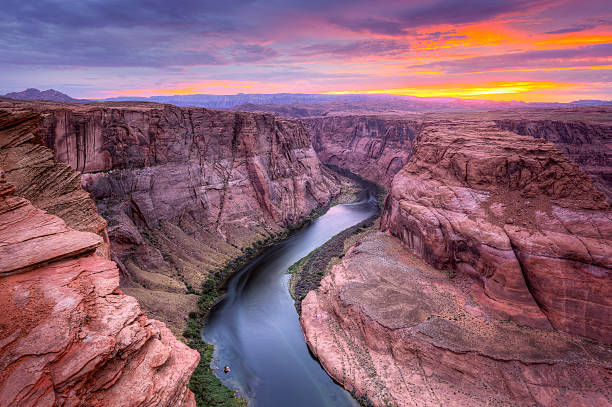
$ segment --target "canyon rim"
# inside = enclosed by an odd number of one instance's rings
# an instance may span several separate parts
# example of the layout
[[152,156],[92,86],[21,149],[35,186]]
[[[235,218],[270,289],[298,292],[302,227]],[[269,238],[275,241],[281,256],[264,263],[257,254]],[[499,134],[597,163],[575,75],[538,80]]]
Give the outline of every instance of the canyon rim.
[[472,0],[309,2],[296,1],[180,2],[61,0],[22,2],[7,0],[0,23],[0,203],[0,406],[192,407],[231,406],[612,407],[612,8],[609,2]]

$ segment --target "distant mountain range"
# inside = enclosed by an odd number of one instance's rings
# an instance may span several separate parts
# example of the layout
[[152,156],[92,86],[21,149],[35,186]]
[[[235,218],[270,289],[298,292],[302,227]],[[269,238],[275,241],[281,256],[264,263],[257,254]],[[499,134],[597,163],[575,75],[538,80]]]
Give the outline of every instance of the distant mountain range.
[[[144,101],[171,104],[183,107],[191,106],[218,109],[277,111],[285,113],[287,109],[292,112],[292,116],[316,115],[331,111],[365,111],[374,112],[397,111],[435,111],[480,110],[523,108],[549,108],[612,105],[612,101],[592,100],[582,100],[569,103],[531,103],[516,101],[494,101],[473,99],[441,98],[424,98],[396,95],[371,95],[357,94],[341,95],[280,93],[276,94],[239,94],[232,95],[215,95],[203,94],[139,97],[127,96],[95,100],[100,102],[111,101]],[[77,99],[53,89],[43,91],[33,88],[20,92],[7,93],[2,97],[20,100],[43,100],[61,102],[86,103],[94,100]]]
[[292,94],[288,93],[270,94],[244,94],[240,93],[233,95],[215,95],[203,94],[139,97],[120,97],[104,99],[98,101],[145,101],[171,104],[184,107],[190,106],[223,109],[237,108],[238,106],[267,105],[307,105],[342,103],[354,105],[384,105],[386,109],[409,111],[469,110],[480,109],[537,108],[550,108],[582,106],[612,105],[612,101],[590,100],[584,100],[567,103],[550,103],[536,102],[530,103],[518,101],[496,101],[473,99],[462,99],[445,97],[427,98],[399,95],[382,95],[356,94],[338,95],[316,94]]
[[76,99],[56,90],[52,89],[41,91],[35,88],[29,88],[23,91],[9,93],[0,96],[3,97],[18,100],[40,100],[62,102],[81,103],[90,102],[89,100],[83,99]]

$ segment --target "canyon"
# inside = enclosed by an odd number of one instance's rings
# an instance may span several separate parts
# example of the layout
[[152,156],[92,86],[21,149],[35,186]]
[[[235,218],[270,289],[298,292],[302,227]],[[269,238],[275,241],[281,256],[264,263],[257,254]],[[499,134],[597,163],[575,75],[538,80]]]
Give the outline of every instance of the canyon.
[[87,193],[81,189],[79,175],[67,165],[55,162],[52,152],[41,145],[37,130],[42,121],[42,116],[31,111],[0,113],[0,304],[3,310],[0,320],[0,404],[8,406],[105,405],[137,406],[142,405],[177,406],[195,406],[194,395],[185,387],[199,359],[199,354],[178,340],[163,323],[147,318],[135,299],[120,292],[117,265],[108,259],[109,251],[104,228],[106,223],[96,212],[94,204]]
[[132,103],[111,105],[21,102],[0,103],[0,166],[3,178],[0,216],[2,292],[3,313],[0,393],[1,405],[129,405],[190,406],[196,402],[186,385],[201,356],[180,341],[189,313],[197,309],[198,290],[204,280],[216,277],[228,261],[283,235],[288,228],[306,219],[313,210],[329,203],[341,190],[343,181],[319,162],[302,124],[294,120],[279,120],[270,115],[189,109],[146,103]]
[[85,103],[81,104],[0,100],[0,237],[2,304],[9,311],[2,315],[0,404],[39,405],[77,405],[87,398],[101,405],[194,405],[193,394],[184,388],[200,357],[180,341],[189,313],[197,308],[199,287],[238,257],[279,238],[341,193],[349,181],[323,164],[343,168],[388,188],[380,220],[362,232],[328,266],[319,286],[301,301],[300,321],[307,344],[329,375],[358,397],[373,405],[465,406],[514,405],[573,406],[612,405],[612,209],[612,107],[586,107],[565,109],[430,113],[388,113],[343,111],[316,117],[287,107],[285,119],[264,112],[270,105],[245,106],[257,112],[207,110],[144,102]]
[[338,177],[320,164],[302,124],[295,120],[278,119],[271,115],[188,109],[150,103],[85,104],[75,105],[46,103],[16,102],[0,104],[0,110],[33,110],[44,116],[39,128],[40,141],[55,152],[56,159],[81,172],[83,188],[91,194],[99,211],[108,222],[107,230],[111,256],[121,270],[122,290],[137,299],[151,317],[163,321],[179,336],[183,331],[188,313],[196,308],[197,297],[194,292],[209,275],[253,245],[281,234],[285,228],[306,218],[313,209],[325,205],[340,191]]
[[[397,147],[397,128],[403,128],[406,118],[399,118],[382,127],[370,117],[311,118],[319,127],[327,125],[337,130],[313,134],[327,138],[317,145],[324,159],[350,163],[353,171],[390,187],[379,226],[347,250],[316,291],[311,291],[302,302],[301,323],[310,348],[333,378],[373,405],[512,405],[575,406],[612,405],[610,389],[612,306],[612,211],[607,197],[610,167],[610,110],[584,109],[576,111],[546,111],[535,113],[489,112],[478,117],[453,114],[417,118],[414,135],[403,137],[405,147]],[[381,172],[394,158],[409,161],[394,174]]]

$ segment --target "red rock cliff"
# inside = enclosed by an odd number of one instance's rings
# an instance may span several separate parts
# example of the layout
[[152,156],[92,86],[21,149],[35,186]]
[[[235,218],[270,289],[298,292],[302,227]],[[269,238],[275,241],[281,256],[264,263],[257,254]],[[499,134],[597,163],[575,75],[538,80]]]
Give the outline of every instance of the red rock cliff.
[[195,406],[193,394],[185,387],[199,359],[198,353],[177,340],[165,325],[144,315],[135,299],[124,295],[119,289],[119,274],[115,263],[99,255],[107,253],[103,230],[105,223],[96,213],[92,202],[79,187],[78,174],[65,165],[54,163],[48,150],[37,143],[36,130],[43,118],[30,112],[0,112],[0,306],[3,310],[0,320],[0,405],[39,406],[74,405],[125,406],[155,405],[160,406]]
[[382,233],[374,233],[357,242],[323,280],[319,289],[308,294],[302,303],[301,324],[310,349],[333,378],[374,406],[473,407],[498,406],[520,406],[575,407],[612,406],[612,392],[609,383],[612,378],[612,352],[611,347],[567,335],[526,327],[510,321],[502,321],[489,314],[478,298],[473,296],[460,276],[452,277],[427,265],[404,249],[398,239]]
[[549,110],[515,110],[467,113],[434,113],[382,115],[336,115],[330,114],[325,117],[312,117],[303,119],[310,131],[314,147],[322,161],[337,165],[388,186],[394,176],[408,161],[411,155],[415,137],[424,125],[442,118],[450,120],[472,120],[475,115],[484,120],[491,120],[501,129],[553,142],[560,151],[573,161],[579,164],[582,170],[591,176],[597,188],[612,198],[612,113],[612,108],[599,107]]
[[484,122],[462,122],[455,125],[443,123],[430,125],[421,135],[411,161],[394,179],[382,218],[382,228],[396,236],[415,253],[437,268],[455,270],[459,273],[472,276],[483,287],[483,300],[498,312],[500,318],[509,318],[523,324],[541,328],[551,325],[556,329],[608,343],[612,343],[612,227],[612,214],[605,196],[593,187],[591,180],[549,142],[498,130]]
[[612,352],[612,213],[604,194],[595,188],[588,175],[547,141],[502,130],[490,119],[461,116],[443,116],[437,119],[430,117],[417,136],[409,163],[394,176],[381,219],[381,232],[371,232],[346,252],[323,280],[319,289],[310,292],[302,302],[301,322],[308,345],[332,377],[374,405],[462,406],[612,406],[612,393],[610,389]]
[[151,103],[78,104],[16,103],[5,105],[12,109],[29,109],[45,114],[40,133],[46,145],[54,150],[58,159],[83,172],[83,187],[92,194],[99,211],[109,223],[108,232],[113,256],[122,270],[122,287],[127,293],[136,297],[150,315],[168,323],[175,333],[182,332],[187,314],[195,308],[197,298],[193,293],[210,271],[223,266],[226,261],[241,254],[241,249],[281,231],[283,227],[304,219],[315,208],[328,203],[339,190],[337,179],[318,159],[303,124],[297,120],[276,118],[272,115],[178,107]]
[[396,173],[407,164],[412,153],[413,141],[423,125],[419,121],[395,117],[373,116],[332,116],[327,117],[303,119],[310,132],[314,149],[323,162],[347,169],[363,177],[374,181],[380,184],[388,186]]
[[519,117],[500,118],[494,121],[500,128],[512,131],[519,134],[547,140],[553,142],[558,149],[579,165],[581,169],[591,176],[597,188],[607,194],[608,198],[612,203],[612,123],[607,120],[600,120],[607,115],[611,116],[608,111],[591,108],[578,111],[570,111],[564,114],[560,114],[556,117],[541,118],[533,114],[523,118]]

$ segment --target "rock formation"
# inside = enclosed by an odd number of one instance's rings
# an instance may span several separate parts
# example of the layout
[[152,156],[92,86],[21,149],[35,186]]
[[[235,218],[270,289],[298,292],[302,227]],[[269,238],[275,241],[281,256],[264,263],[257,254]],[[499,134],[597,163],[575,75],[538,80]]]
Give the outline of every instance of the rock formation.
[[447,274],[432,268],[407,252],[397,239],[381,233],[375,233],[367,237],[351,249],[323,280],[320,289],[310,292],[302,302],[301,322],[309,347],[331,376],[349,390],[376,406],[443,406],[447,407],[512,406],[583,407],[612,405],[611,379],[612,353],[610,347],[559,333],[539,330],[492,318],[464,286],[461,278],[450,279]]
[[413,142],[423,124],[419,121],[394,117],[362,116],[331,116],[322,118],[309,118],[304,120],[310,132],[314,149],[323,162],[344,168],[380,184],[388,186],[396,173],[407,164],[412,153]]
[[518,117],[514,115],[503,115],[495,121],[500,128],[512,131],[519,134],[547,140],[553,142],[558,149],[579,165],[581,169],[591,176],[597,188],[606,194],[612,203],[612,121],[606,118],[610,111],[603,108],[590,108],[542,118],[541,115],[524,113]]
[[146,317],[134,298],[128,297],[119,290],[119,274],[115,263],[99,255],[108,255],[108,245],[104,239],[104,221],[95,212],[94,204],[79,187],[79,176],[66,165],[55,163],[49,150],[40,145],[36,132],[43,118],[29,111],[23,112],[0,112],[0,306],[3,310],[0,320],[0,405],[39,406],[73,405],[126,406],[195,406],[193,394],[185,387],[199,359],[199,354],[176,339],[164,324]]
[[196,308],[197,297],[193,294],[210,271],[222,267],[228,260],[241,254],[242,249],[280,232],[283,228],[307,217],[314,208],[327,204],[340,189],[335,175],[321,164],[312,148],[305,127],[296,120],[276,118],[270,115],[235,112],[214,111],[198,108],[183,109],[174,106],[145,103],[81,104],[16,103],[0,104],[7,109],[29,109],[46,115],[39,129],[44,143],[54,151],[58,160],[83,173],[83,186],[93,197],[99,211],[109,223],[107,228],[113,257],[122,270],[122,289],[139,300],[150,316],[165,321],[176,334],[182,333],[188,313]]
[[88,100],[80,99],[76,99],[56,90],[52,89],[41,91],[35,88],[29,88],[25,90],[20,92],[12,92],[1,96],[1,97],[19,100],[39,100],[61,102],[81,103],[88,102]]
[[605,196],[594,188],[589,178],[550,143],[498,130],[482,122],[462,122],[459,128],[446,124],[432,125],[422,132],[411,161],[394,179],[382,219],[382,229],[396,236],[414,253],[439,269],[453,269],[459,273],[473,276],[483,289],[482,302],[490,304],[491,312],[501,319],[510,319],[522,324],[543,329],[555,329],[601,341],[612,343],[612,274],[612,214]]
[[331,375],[350,390],[369,399],[374,405],[477,406],[485,405],[612,406],[610,387],[612,359],[612,212],[605,195],[593,186],[592,180],[550,142],[504,130],[489,117],[471,118],[461,114],[427,118],[418,134],[408,164],[394,176],[381,219],[381,233],[371,234],[352,248],[323,280],[320,289],[309,293],[302,303],[301,323],[310,348]]
[[514,110],[471,113],[440,113],[418,114],[410,113],[387,115],[328,114],[324,117],[310,117],[303,119],[311,134],[313,145],[322,161],[340,166],[387,186],[395,174],[408,162],[415,137],[423,126],[441,119],[456,120],[473,120],[475,114],[481,120],[494,122],[497,127],[522,135],[544,139],[555,143],[557,149],[579,165],[581,169],[592,177],[596,187],[612,200],[612,118],[612,108],[602,106],[568,109],[540,110]]

